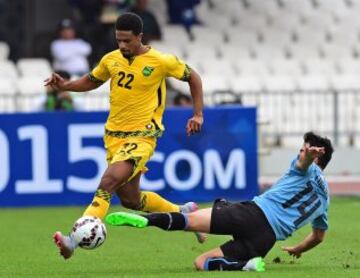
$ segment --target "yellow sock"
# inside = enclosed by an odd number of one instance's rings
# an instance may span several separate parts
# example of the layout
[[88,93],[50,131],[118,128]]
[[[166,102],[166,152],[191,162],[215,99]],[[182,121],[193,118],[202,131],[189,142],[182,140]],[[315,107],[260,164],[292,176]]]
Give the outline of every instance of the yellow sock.
[[150,212],[179,212],[180,210],[179,206],[172,203],[163,198],[159,195],[157,193],[146,191],[142,191],[141,194],[141,205],[140,209],[141,211]]
[[103,219],[107,213],[110,205],[111,198],[111,194],[101,189],[98,189],[95,194],[95,196],[92,202],[83,213],[84,216],[94,216]]

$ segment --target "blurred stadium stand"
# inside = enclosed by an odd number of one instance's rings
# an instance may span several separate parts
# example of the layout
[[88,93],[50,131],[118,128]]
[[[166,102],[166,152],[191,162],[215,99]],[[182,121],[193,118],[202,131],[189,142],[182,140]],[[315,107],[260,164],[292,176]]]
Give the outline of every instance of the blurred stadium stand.
[[[313,130],[332,137],[341,146],[360,147],[360,95],[360,81],[358,77],[360,70],[360,0],[202,0],[195,10],[202,25],[193,25],[189,33],[180,25],[167,25],[166,0],[149,0],[149,8],[156,16],[162,27],[163,40],[152,43],[153,47],[179,56],[200,73],[204,83],[206,105],[211,106],[224,103],[239,102],[243,105],[254,105],[258,107],[259,118],[268,120],[270,124],[262,127],[263,145],[293,146],[299,142],[293,139],[298,138],[306,130]],[[7,41],[0,42],[0,106],[0,112],[31,111],[33,97],[43,94],[42,79],[51,73],[48,49],[50,39],[55,35],[56,25],[61,18],[73,15],[66,0],[44,1],[46,0],[8,1],[0,0],[1,13],[5,14],[5,26],[12,24],[11,15],[23,16],[23,20],[15,24],[14,31],[0,29],[1,38],[8,37]],[[82,98],[84,110],[92,111],[108,109],[109,84],[104,85]],[[173,79],[168,80],[174,89],[186,91],[186,86]],[[22,49],[15,45],[14,41],[22,42]]]

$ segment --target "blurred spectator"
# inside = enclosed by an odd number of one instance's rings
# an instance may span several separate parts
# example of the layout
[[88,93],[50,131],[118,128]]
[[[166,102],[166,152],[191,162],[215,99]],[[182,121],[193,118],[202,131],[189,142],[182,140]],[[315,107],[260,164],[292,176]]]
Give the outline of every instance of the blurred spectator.
[[76,31],[73,22],[69,19],[65,19],[60,22],[59,29],[59,38],[51,43],[51,53],[53,57],[53,65],[55,70],[60,70],[67,71],[71,75],[81,75],[85,74],[89,72],[89,64],[87,58],[90,54],[92,50],[90,44],[83,40],[77,37]]
[[148,0],[137,0],[134,5],[130,11],[138,15],[142,18],[143,22],[143,37],[142,41],[144,44],[148,44],[150,40],[161,40],[161,32],[160,27],[156,18],[153,13],[148,10],[147,8],[148,4]]
[[200,23],[197,17],[194,9],[196,5],[200,4],[200,0],[167,0],[167,5],[169,18],[170,20],[170,24],[182,24],[188,29],[194,24],[198,24]]
[[[49,111],[47,112],[56,111],[73,111],[74,109],[73,100],[69,92],[67,91],[58,91],[49,86],[48,85],[47,90],[46,99],[42,101],[42,111]],[[57,73],[63,78],[67,80],[71,79],[70,78],[70,74],[68,72],[64,71],[58,71],[55,73]]]
[[190,97],[190,96],[180,93],[179,93],[174,97],[173,102],[174,106],[189,107],[193,106],[192,105],[192,101]]

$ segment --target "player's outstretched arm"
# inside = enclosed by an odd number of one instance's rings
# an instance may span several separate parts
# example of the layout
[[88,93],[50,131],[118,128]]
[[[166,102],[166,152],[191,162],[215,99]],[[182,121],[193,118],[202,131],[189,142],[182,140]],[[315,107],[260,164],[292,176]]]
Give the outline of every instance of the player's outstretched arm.
[[305,252],[313,248],[319,244],[324,240],[325,236],[325,230],[322,230],[313,228],[313,229],[312,233],[307,236],[302,242],[295,246],[282,247],[282,250],[288,252],[288,254],[297,258],[300,258],[303,252]]
[[306,171],[316,158],[319,157],[325,153],[325,149],[326,148],[322,147],[310,146],[307,142],[300,151],[300,154],[298,160],[296,164],[297,168],[303,171]]
[[91,80],[90,79],[88,75],[85,75],[80,78],[76,80],[71,81],[63,79],[59,74],[53,72],[52,76],[45,80],[45,86],[50,86],[54,89],[60,91],[65,91],[84,92],[89,91],[94,89],[100,86],[101,84],[102,83],[97,83]]
[[187,134],[189,135],[200,132],[203,124],[203,96],[202,83],[201,79],[199,75],[196,71],[192,69],[191,72],[189,80],[190,91],[192,96],[193,102],[193,109],[194,113],[193,117],[189,119],[187,123],[186,130]]

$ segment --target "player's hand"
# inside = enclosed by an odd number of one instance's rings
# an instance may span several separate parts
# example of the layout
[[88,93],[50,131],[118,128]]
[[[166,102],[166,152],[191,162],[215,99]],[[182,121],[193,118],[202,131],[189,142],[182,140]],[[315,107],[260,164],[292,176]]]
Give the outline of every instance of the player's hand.
[[194,115],[193,117],[188,120],[186,127],[186,132],[188,136],[189,136],[193,134],[197,133],[201,131],[201,128],[203,124],[203,116],[201,115]]
[[45,80],[43,81],[45,82],[44,86],[49,86],[53,89],[56,90],[61,91],[65,89],[65,82],[66,82],[59,74],[55,73],[53,73],[50,78],[48,78]]
[[291,256],[294,256],[296,258],[300,258],[302,253],[298,248],[294,247],[282,247],[282,250],[286,252],[289,252],[287,253]]
[[304,149],[305,154],[307,157],[314,158],[319,157],[325,153],[325,148],[323,147],[309,146],[305,146]]

